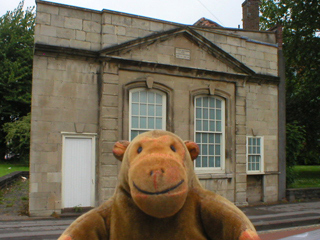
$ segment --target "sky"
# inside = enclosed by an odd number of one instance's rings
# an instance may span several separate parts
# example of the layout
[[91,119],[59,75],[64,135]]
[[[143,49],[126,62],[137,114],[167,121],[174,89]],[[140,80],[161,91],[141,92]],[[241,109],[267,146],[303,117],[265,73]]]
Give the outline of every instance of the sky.
[[[238,24],[242,28],[242,4],[245,0],[48,0],[48,1],[97,10],[105,9],[153,18],[190,25],[194,24],[198,20],[203,17],[210,19],[225,27],[238,28]],[[4,15],[8,10],[13,11],[18,5],[21,0],[0,0],[0,16]],[[35,0],[25,0],[24,7],[35,6]]]

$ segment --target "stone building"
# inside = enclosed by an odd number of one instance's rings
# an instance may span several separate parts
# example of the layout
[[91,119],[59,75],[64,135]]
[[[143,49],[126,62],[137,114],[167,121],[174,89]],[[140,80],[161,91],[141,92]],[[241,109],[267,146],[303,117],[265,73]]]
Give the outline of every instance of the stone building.
[[[30,215],[43,216],[62,212],[72,208],[97,206],[114,194],[120,163],[112,155],[113,144],[120,139],[131,139],[141,132],[152,129],[164,129],[174,132],[182,138],[197,141],[202,153],[195,161],[195,170],[203,186],[224,196],[239,205],[262,201],[271,203],[283,197],[284,157],[283,116],[283,70],[281,58],[280,29],[269,31],[224,28],[204,19],[195,25],[190,26],[107,10],[98,11],[37,0],[32,99],[32,116],[30,174]],[[243,7],[251,10],[246,4],[257,0],[247,0]]]

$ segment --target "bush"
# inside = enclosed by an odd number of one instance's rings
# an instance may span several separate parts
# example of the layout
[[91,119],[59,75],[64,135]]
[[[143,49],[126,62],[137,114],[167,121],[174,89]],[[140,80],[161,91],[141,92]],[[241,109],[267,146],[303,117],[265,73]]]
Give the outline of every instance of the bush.
[[8,154],[15,156],[15,160],[16,160],[23,163],[28,163],[29,159],[30,143],[30,133],[31,117],[30,112],[29,114],[16,121],[8,123],[5,123],[3,127],[4,132],[6,132],[6,137],[5,137],[9,151]]
[[297,122],[293,122],[295,123],[287,123],[286,128],[286,155],[287,177],[286,182],[287,180],[287,185],[289,185],[293,183],[296,176],[295,177],[295,173],[293,170],[293,166],[297,165],[298,158],[300,154],[304,147],[304,145],[306,141],[306,136],[305,138],[306,132],[304,126],[299,126]]

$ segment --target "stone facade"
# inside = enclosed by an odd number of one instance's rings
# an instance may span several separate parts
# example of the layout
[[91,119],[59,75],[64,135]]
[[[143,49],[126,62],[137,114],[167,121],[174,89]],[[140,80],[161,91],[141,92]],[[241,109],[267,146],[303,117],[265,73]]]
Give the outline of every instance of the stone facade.
[[[197,171],[199,178],[204,187],[221,194],[239,205],[246,205],[256,191],[252,186],[259,185],[262,201],[270,202],[278,200],[279,148],[278,135],[279,129],[278,120],[279,78],[277,41],[275,32],[254,32],[237,29],[211,28],[189,26],[106,10],[96,11],[47,2],[37,1],[32,101],[32,116],[30,174],[30,215],[49,215],[55,212],[59,213],[64,209],[62,187],[66,179],[63,174],[64,144],[65,136],[72,135],[80,137],[89,136],[96,139],[94,163],[94,206],[97,206],[112,195],[116,186],[120,163],[112,156],[112,146],[118,139],[129,139],[129,92],[136,88],[154,89],[163,92],[167,97],[166,122],[166,129],[175,133],[183,139],[194,139],[194,97],[199,96],[217,96],[225,101],[225,155],[223,171]],[[247,136],[263,136],[263,169],[256,179],[247,173]],[[177,49],[186,50],[187,54],[182,58],[177,56]]]

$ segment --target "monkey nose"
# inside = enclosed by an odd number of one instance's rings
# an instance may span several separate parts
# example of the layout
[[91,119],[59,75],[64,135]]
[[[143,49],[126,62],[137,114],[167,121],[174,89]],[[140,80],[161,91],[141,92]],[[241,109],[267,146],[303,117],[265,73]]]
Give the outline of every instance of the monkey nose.
[[161,175],[165,173],[165,171],[162,167],[161,169],[151,170],[150,172],[150,176],[154,176]]

